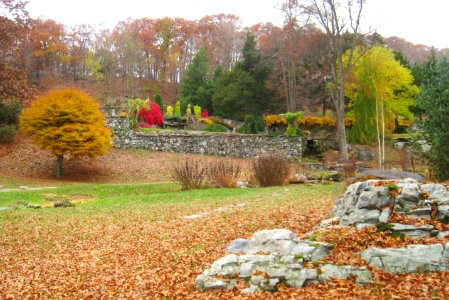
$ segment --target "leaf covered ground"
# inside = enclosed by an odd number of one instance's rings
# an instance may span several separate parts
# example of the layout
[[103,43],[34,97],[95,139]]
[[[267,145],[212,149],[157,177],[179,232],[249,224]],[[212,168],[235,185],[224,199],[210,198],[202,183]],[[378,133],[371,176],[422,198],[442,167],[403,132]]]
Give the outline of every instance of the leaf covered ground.
[[[23,199],[35,203],[45,203],[49,193],[56,197],[68,197],[82,193],[89,196],[86,201],[73,208],[61,209],[44,208],[36,210],[21,208],[11,211],[0,212],[0,299],[48,298],[89,299],[234,299],[244,298],[238,290],[207,292],[198,291],[194,287],[194,279],[215,260],[224,255],[227,244],[237,238],[250,238],[254,232],[262,229],[285,228],[290,229],[300,236],[306,234],[326,216],[343,188],[339,185],[317,186],[289,186],[269,188],[239,189],[217,189],[180,192],[178,186],[171,184],[80,184],[63,186],[51,191],[30,191],[4,192],[0,194],[0,206],[12,204],[15,200]],[[381,272],[374,272],[375,283],[361,288],[350,281],[337,281],[315,285],[299,290],[282,287],[278,293],[260,293],[252,295],[251,299],[421,299],[448,298],[447,273],[437,274],[391,276]],[[341,230],[334,235],[322,234],[317,239],[333,241],[337,244],[335,255],[325,259],[342,263],[361,261],[348,255],[351,250],[359,250],[383,237],[367,230],[362,234],[355,234],[350,230]],[[389,238],[384,245],[391,246],[400,243],[405,244],[404,240]],[[185,220],[182,216],[210,212],[200,218]],[[211,212],[216,208],[232,206],[229,210]],[[365,241],[370,235],[373,242]],[[246,206],[235,206],[243,202]]]

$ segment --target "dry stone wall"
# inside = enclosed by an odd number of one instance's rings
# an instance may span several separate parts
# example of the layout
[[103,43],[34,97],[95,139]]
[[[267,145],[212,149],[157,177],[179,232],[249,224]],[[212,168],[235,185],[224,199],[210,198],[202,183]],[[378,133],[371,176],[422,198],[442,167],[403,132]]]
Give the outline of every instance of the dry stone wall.
[[304,140],[300,137],[294,137],[280,136],[274,137],[270,136],[216,133],[209,133],[198,131],[184,131],[180,130],[176,131],[162,130],[158,132],[143,133],[129,130],[126,118],[108,118],[107,123],[113,131],[115,138],[114,143],[114,147],[119,148],[139,148],[154,151],[189,153],[215,155],[252,158],[264,153],[275,153],[282,154],[291,159],[301,159],[304,148]]

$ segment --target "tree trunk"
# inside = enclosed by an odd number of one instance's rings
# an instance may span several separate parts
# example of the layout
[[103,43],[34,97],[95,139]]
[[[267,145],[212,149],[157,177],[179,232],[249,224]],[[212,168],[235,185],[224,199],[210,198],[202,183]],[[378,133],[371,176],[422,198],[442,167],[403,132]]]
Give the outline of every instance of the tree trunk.
[[59,178],[61,178],[62,174],[63,160],[64,159],[63,155],[59,155],[58,157],[57,155],[57,165],[56,176]]

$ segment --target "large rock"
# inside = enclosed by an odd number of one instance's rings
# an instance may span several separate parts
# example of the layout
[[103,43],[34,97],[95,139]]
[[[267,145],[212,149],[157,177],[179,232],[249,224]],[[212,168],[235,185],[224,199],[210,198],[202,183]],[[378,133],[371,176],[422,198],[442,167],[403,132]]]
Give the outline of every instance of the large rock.
[[326,264],[320,267],[321,273],[319,276],[319,281],[325,281],[330,278],[339,279],[347,279],[355,275],[355,282],[362,285],[372,282],[372,276],[370,271],[365,267],[356,267],[344,265],[338,265]]
[[363,284],[371,281],[371,276],[366,268],[354,268],[350,266],[337,266],[327,265],[323,267],[326,272],[313,268],[306,268],[303,264],[307,261],[314,261],[324,257],[329,254],[334,245],[309,241],[299,240],[293,232],[284,229],[257,231],[250,240],[240,239],[233,241],[227,249],[233,253],[216,260],[212,265],[196,278],[195,283],[196,287],[203,290],[220,289],[233,289],[236,285],[237,279],[247,280],[250,286],[241,292],[247,294],[256,291],[276,291],[278,284],[282,283],[289,287],[300,288],[309,283],[324,281],[330,278],[348,278],[355,275],[356,282]]
[[392,274],[401,273],[418,273],[443,272],[448,270],[447,258],[444,254],[449,253],[449,250],[440,244],[435,244],[431,245],[411,245],[404,248],[388,248],[384,249],[378,248],[369,248],[361,252],[361,257],[369,264],[373,267],[380,269]]

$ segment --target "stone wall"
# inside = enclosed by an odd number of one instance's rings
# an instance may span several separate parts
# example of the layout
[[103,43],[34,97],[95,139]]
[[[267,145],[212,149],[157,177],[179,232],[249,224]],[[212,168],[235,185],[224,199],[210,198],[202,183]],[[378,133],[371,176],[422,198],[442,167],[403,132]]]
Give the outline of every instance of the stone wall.
[[241,157],[252,158],[264,153],[274,153],[286,155],[290,159],[301,159],[304,148],[304,140],[300,137],[293,137],[279,136],[275,137],[269,136],[239,134],[227,133],[210,133],[198,131],[184,131],[180,130],[176,131],[164,130],[157,132],[142,133],[129,130],[126,118],[107,118],[107,124],[112,128],[115,138],[114,143],[114,147],[119,148],[137,148],[155,151],[189,153]]

